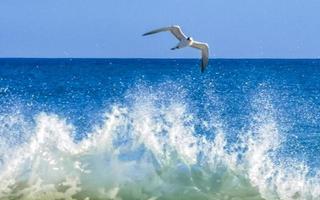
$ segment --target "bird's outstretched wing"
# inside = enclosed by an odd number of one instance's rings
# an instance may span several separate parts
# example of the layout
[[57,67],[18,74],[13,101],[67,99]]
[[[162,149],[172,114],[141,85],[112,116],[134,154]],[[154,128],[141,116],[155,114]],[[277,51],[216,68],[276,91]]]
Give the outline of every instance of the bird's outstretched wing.
[[148,32],[142,35],[144,36],[154,34],[159,32],[170,31],[177,39],[181,41],[181,40],[186,39],[186,37],[183,32],[182,32],[180,27],[176,25],[173,25],[175,26],[161,28]]
[[205,72],[204,71],[207,66],[209,61],[209,48],[208,44],[195,41],[194,40],[191,46],[192,47],[198,49],[202,50],[201,51],[202,58],[201,61],[201,72]]

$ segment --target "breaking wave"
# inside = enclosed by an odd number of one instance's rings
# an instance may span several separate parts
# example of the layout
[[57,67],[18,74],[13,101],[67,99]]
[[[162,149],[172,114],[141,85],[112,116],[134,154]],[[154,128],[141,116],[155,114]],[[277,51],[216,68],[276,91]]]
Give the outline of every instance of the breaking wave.
[[[250,124],[232,140],[228,140],[228,131],[217,114],[206,115],[206,120],[199,118],[182,97],[166,98],[159,92],[145,90],[129,97],[131,103],[114,103],[107,108],[101,120],[97,120],[91,132],[79,141],[74,139],[77,129],[67,120],[55,114],[42,112],[34,116],[34,123],[27,123],[23,114],[13,113],[2,116],[0,147],[0,199],[81,199],[85,200],[100,199],[144,199],[148,200],[165,199],[211,199],[224,200],[296,199],[307,200],[320,199],[320,172],[311,173],[307,165],[299,161],[279,157],[278,151],[286,137],[281,133],[272,109],[272,105],[267,100],[260,106],[261,99],[251,102],[258,110],[250,115]],[[199,134],[200,129],[207,134]],[[5,133],[10,136],[4,138]]]

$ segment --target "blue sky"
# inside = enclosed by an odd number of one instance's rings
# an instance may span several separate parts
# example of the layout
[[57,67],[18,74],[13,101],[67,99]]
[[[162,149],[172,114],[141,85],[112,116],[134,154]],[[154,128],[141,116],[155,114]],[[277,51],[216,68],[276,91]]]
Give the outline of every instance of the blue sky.
[[216,58],[320,58],[320,0],[157,0],[54,0],[0,0],[0,57],[100,57],[104,58],[115,57],[131,57],[188,58],[199,57],[199,51],[192,49],[184,49],[177,51],[168,50],[178,42],[169,34],[164,33],[147,37],[141,37],[141,34],[152,29],[174,24],[179,24],[187,35],[197,40],[209,43],[211,50],[211,57]]

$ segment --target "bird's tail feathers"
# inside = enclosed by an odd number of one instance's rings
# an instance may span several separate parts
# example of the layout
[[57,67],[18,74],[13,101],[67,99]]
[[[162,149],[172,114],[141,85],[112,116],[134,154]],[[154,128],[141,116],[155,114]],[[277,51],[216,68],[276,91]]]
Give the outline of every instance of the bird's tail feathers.
[[179,47],[177,46],[170,49],[173,50],[179,49]]

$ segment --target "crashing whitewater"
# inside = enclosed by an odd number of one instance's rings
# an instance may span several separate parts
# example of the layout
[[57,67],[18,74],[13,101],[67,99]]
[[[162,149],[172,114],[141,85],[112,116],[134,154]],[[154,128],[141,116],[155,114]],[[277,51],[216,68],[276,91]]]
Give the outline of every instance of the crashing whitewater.
[[[215,115],[209,116],[206,121],[199,120],[195,114],[191,112],[184,100],[175,99],[164,103],[159,103],[155,97],[147,92],[133,99],[131,104],[115,103],[108,108],[103,117],[82,140],[75,141],[76,129],[72,124],[62,117],[51,113],[39,113],[35,118],[32,127],[23,127],[26,137],[22,142],[17,138],[0,138],[0,199],[21,199],[34,200],[53,199],[80,199],[84,200],[107,199],[121,200],[130,199],[145,200],[178,199],[247,200],[299,199],[304,200],[320,199],[320,173],[315,173],[311,177],[309,167],[301,162],[290,160],[283,161],[275,155],[285,138],[280,132],[277,122],[270,111],[266,112],[265,109],[252,115],[250,124],[231,144],[226,138],[228,133],[219,117]],[[1,122],[8,122],[0,128],[9,131],[17,126],[31,126],[24,122],[22,114],[13,114],[2,117]],[[197,126],[203,127],[211,136],[199,134]]]

